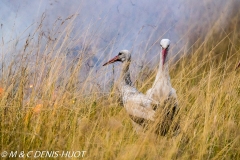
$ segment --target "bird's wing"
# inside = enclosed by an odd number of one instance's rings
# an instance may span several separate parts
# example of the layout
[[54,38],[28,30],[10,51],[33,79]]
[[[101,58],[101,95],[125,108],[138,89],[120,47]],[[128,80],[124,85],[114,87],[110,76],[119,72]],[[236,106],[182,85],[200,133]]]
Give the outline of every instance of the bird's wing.
[[171,88],[170,95],[171,96],[178,98],[177,97],[176,90],[173,88]]
[[171,96],[173,99],[175,103],[174,104],[177,109],[178,107],[178,99],[176,91],[173,87],[171,91]]
[[147,96],[149,97],[153,96],[151,95],[152,91],[152,88],[151,88],[147,90],[146,93]]
[[142,118],[146,120],[149,120],[154,121],[155,112],[152,107],[153,102],[154,104],[153,100],[149,99],[148,97],[141,93],[137,94],[134,95],[130,96],[129,96],[125,104],[126,111],[131,115],[138,118]]
[[171,104],[172,102],[177,109],[178,107],[178,100],[176,92],[177,91],[173,88],[172,87],[170,94],[169,93],[169,98],[168,98],[171,102]]

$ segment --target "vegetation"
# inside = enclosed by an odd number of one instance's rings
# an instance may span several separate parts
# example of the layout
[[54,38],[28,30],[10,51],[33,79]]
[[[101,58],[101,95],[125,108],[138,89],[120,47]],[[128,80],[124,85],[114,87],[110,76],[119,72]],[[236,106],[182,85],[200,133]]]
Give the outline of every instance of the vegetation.
[[[93,80],[98,76],[107,74],[104,69],[96,73],[86,61],[91,56],[83,53],[97,51],[89,47],[88,39],[94,38],[83,35],[78,39],[84,39],[81,43],[81,48],[75,52],[63,50],[71,45],[68,36],[71,31],[71,23],[64,25],[64,20],[57,22],[54,30],[48,35],[42,34],[41,25],[26,39],[24,48],[17,49],[19,54],[13,58],[7,58],[9,62],[1,62],[0,117],[0,147],[1,151],[86,151],[84,159],[240,159],[240,68],[235,68],[240,59],[240,29],[239,12],[234,14],[225,28],[220,30],[213,27],[206,32],[207,37],[192,36],[186,50],[180,50],[181,57],[170,65],[170,74],[173,87],[177,90],[180,110],[175,118],[180,120],[180,133],[174,136],[170,133],[165,136],[158,136],[148,130],[145,134],[136,134],[133,128],[129,117],[113,92],[104,92],[101,87]],[[144,69],[139,74],[143,78],[137,81],[137,88],[144,93],[150,87],[155,75],[155,69]],[[65,20],[72,22],[73,16]],[[54,41],[53,37],[58,37]]]

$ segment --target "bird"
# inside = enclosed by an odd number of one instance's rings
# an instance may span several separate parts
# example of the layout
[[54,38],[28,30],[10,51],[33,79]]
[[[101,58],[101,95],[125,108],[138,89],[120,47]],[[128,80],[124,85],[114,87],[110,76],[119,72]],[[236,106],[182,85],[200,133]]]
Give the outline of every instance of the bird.
[[160,42],[161,49],[160,56],[160,60],[157,72],[155,79],[151,88],[147,90],[146,95],[150,98],[160,103],[161,108],[165,109],[164,110],[162,114],[162,119],[163,117],[162,123],[166,124],[162,124],[166,133],[170,126],[174,116],[176,113],[178,109],[178,104],[176,90],[172,87],[169,74],[168,63],[167,64],[168,57],[168,53],[170,45],[170,40],[168,39],[162,39]]
[[155,115],[156,111],[154,110],[154,106],[159,104],[158,103],[144,94],[140,92],[135,88],[132,86],[132,82],[130,76],[130,72],[129,68],[131,61],[131,55],[130,51],[126,50],[121,50],[114,58],[103,64],[103,66],[116,62],[122,62],[122,68],[119,81],[117,85],[118,89],[119,89],[123,104],[124,107],[126,111],[129,115],[137,132],[142,132],[146,123],[153,122],[154,122],[155,118]]

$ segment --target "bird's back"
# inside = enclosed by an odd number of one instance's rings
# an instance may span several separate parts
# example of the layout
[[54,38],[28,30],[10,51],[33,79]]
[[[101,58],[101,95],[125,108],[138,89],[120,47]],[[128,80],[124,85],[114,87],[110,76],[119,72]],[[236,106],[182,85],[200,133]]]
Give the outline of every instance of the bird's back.
[[130,115],[140,118],[143,118],[147,120],[154,120],[154,116],[155,112],[153,109],[153,105],[155,105],[158,103],[153,100],[137,90],[137,89],[131,86],[127,85],[123,85],[121,88],[121,92],[123,100],[123,103],[126,110]]

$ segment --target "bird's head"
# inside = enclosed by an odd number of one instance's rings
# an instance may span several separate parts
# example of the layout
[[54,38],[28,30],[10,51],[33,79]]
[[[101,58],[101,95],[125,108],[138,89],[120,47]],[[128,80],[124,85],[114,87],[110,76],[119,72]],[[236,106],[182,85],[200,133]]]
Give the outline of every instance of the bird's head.
[[126,50],[122,50],[118,53],[117,57],[116,55],[115,57],[104,64],[102,65],[105,66],[112,63],[119,61],[121,62],[130,61],[131,59],[131,55],[130,51]]
[[160,43],[160,45],[162,49],[162,63],[164,66],[165,63],[169,48],[170,44],[170,40],[168,39],[162,39]]

